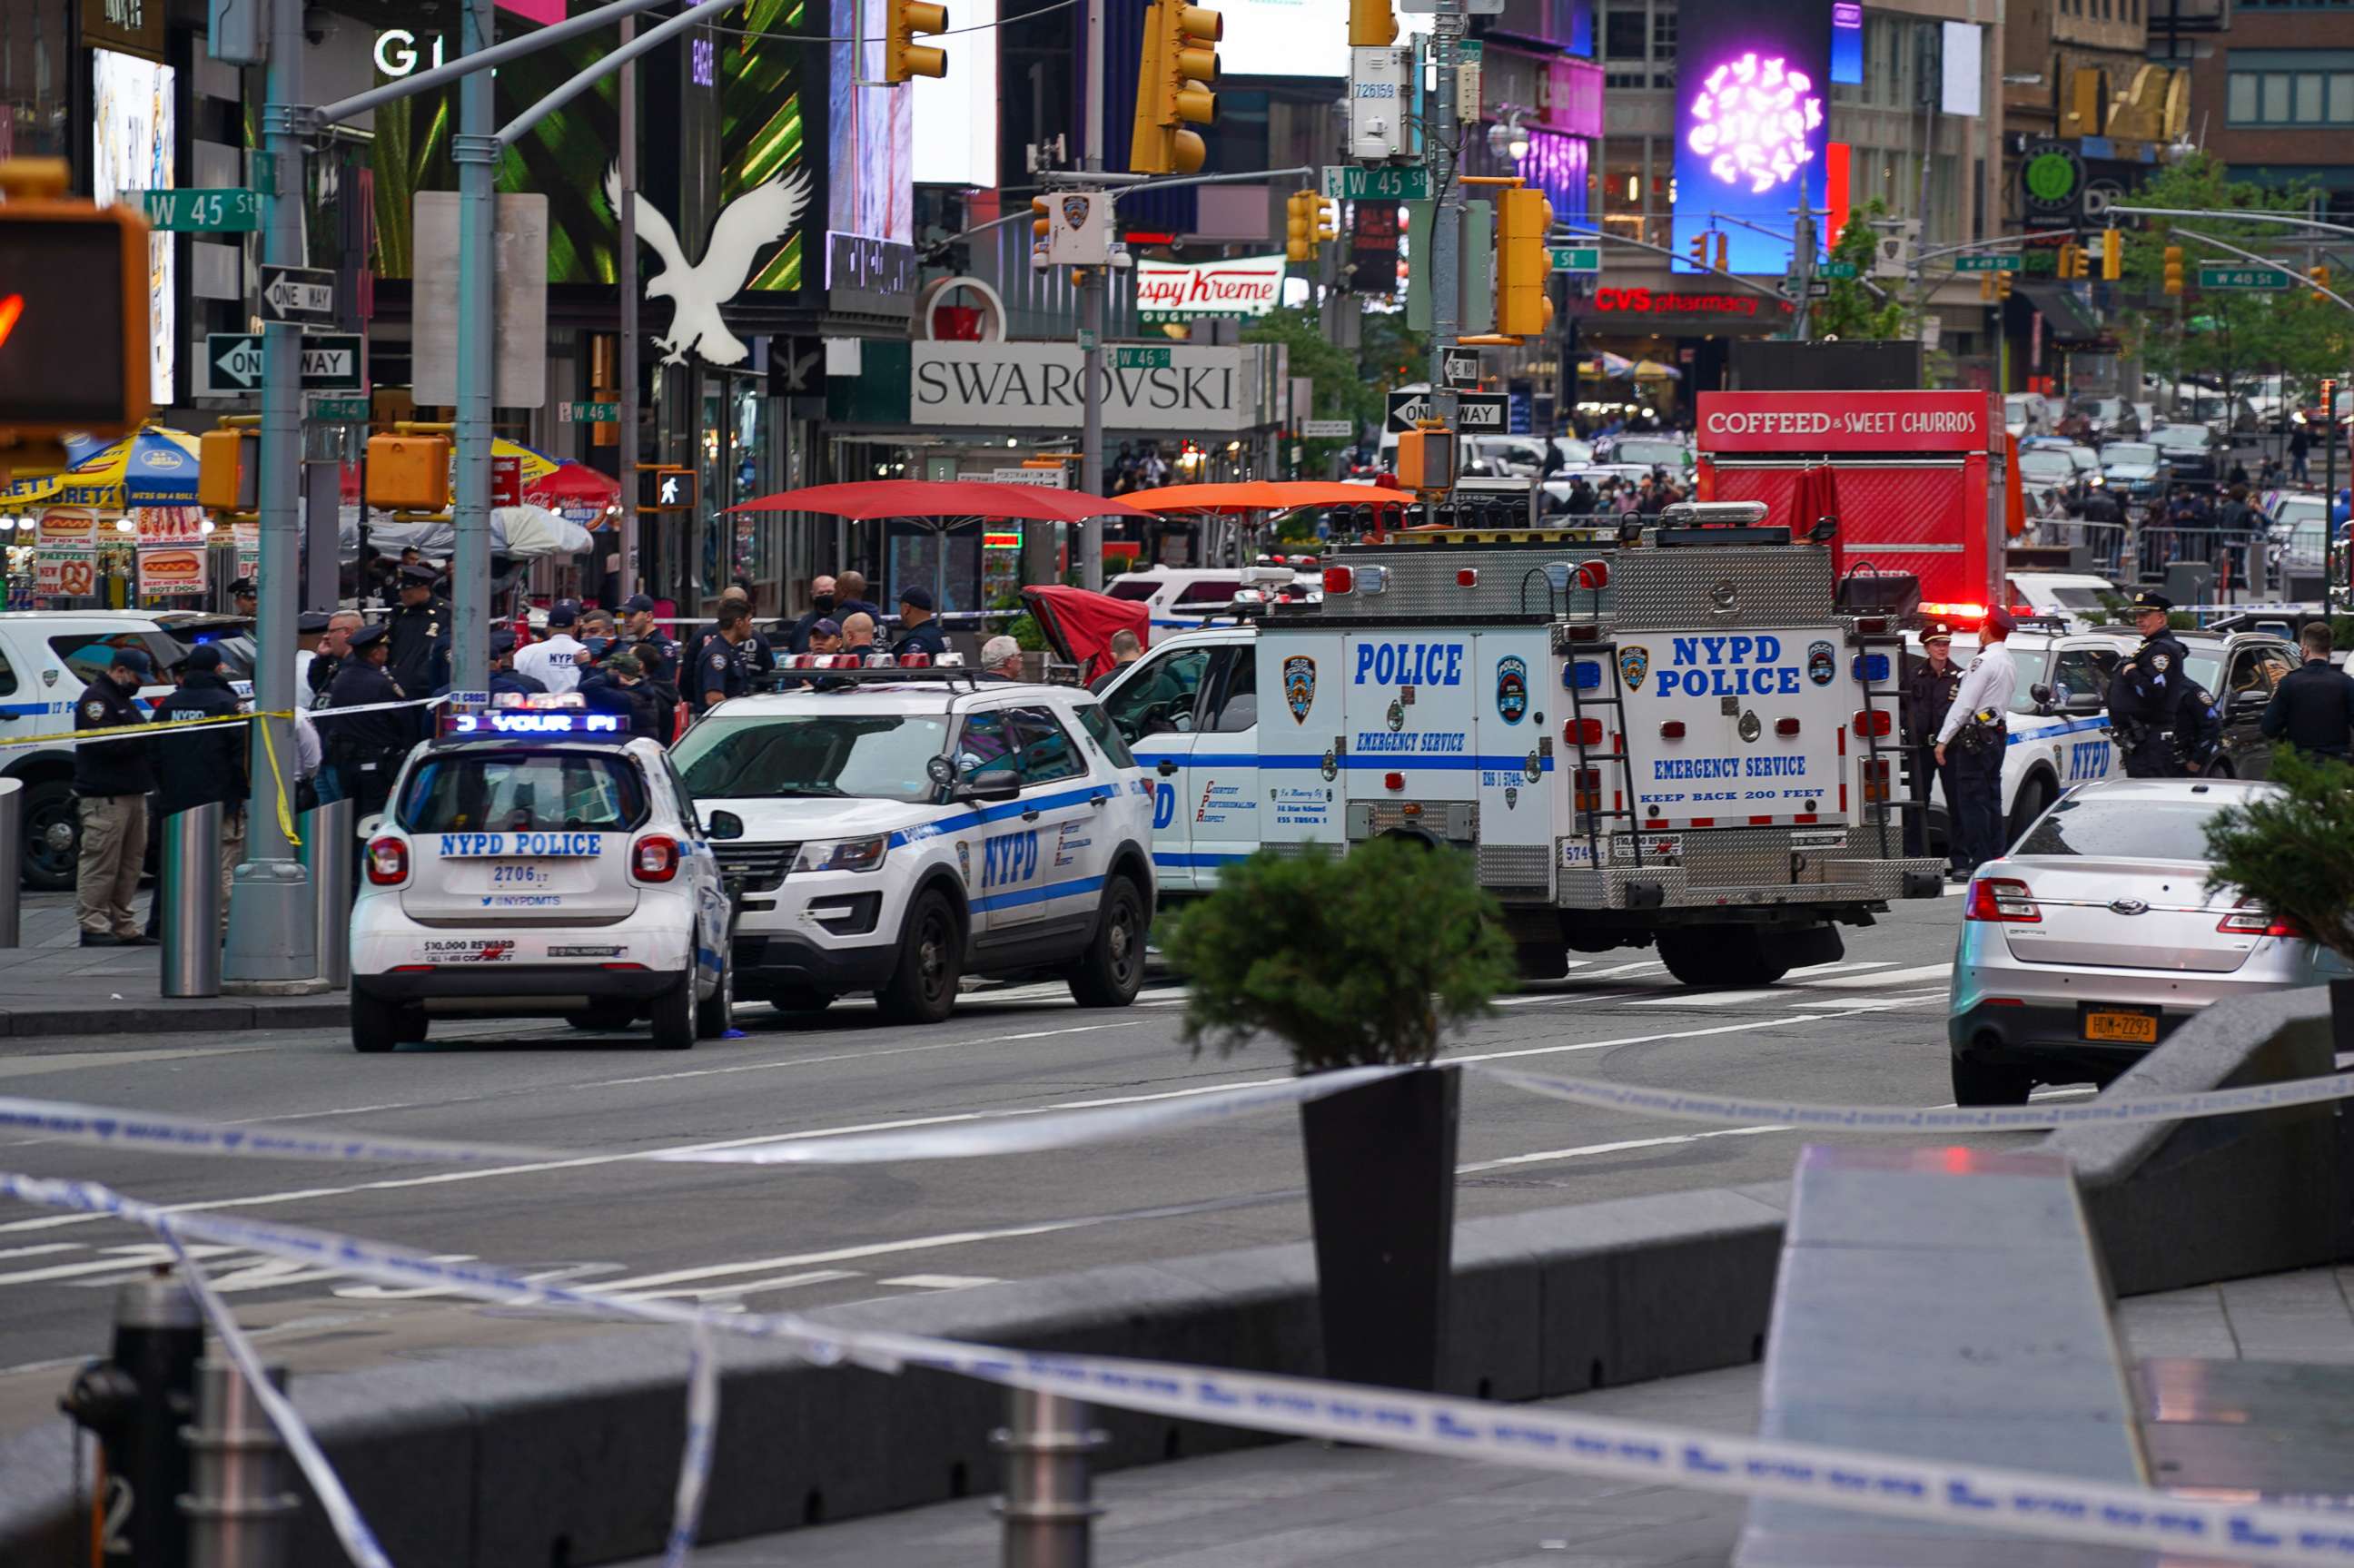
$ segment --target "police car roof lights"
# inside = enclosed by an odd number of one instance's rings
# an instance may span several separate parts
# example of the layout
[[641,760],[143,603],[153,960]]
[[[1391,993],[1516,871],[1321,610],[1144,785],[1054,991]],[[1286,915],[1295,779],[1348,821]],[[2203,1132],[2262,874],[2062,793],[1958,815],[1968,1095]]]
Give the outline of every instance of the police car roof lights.
[[567,736],[587,738],[628,738],[622,715],[574,709],[550,709],[508,706],[480,713],[445,712],[440,731],[446,736],[511,735]]

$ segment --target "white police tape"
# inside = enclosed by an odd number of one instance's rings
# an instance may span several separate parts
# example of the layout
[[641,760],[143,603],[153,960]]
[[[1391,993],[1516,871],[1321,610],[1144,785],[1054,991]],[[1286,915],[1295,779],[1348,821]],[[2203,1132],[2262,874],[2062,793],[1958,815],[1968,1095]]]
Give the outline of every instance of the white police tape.
[[2124,1125],[2185,1120],[2354,1098],[2354,1074],[2340,1074],[2190,1094],[2115,1098],[2105,1094],[2088,1102],[2011,1107],[1907,1108],[1893,1107],[1837,1106],[1691,1093],[1476,1064],[1474,1071],[1532,1093],[1585,1105],[1674,1119],[1726,1124],[1772,1123],[1800,1129],[1869,1132],[1913,1131],[1944,1133],[2041,1130],[2084,1125]]
[[718,1408],[717,1358],[709,1323],[699,1321],[693,1326],[687,1382],[686,1434],[673,1503],[673,1524],[665,1545],[664,1568],[684,1568],[699,1530],[716,1442]]
[[361,1161],[446,1163],[524,1162],[567,1157],[551,1150],[401,1139],[225,1124],[158,1113],[0,1096],[0,1129],[36,1133],[68,1141],[123,1149],[344,1162]]
[[[87,1213],[117,1214],[175,1239],[183,1234],[381,1282],[437,1287],[486,1301],[581,1307],[609,1316],[688,1324],[787,1343],[817,1365],[852,1363],[887,1372],[916,1364],[1005,1385],[1044,1390],[1105,1406],[1310,1438],[1783,1500],[2034,1538],[2115,1545],[2182,1557],[2296,1565],[2354,1565],[2354,1521],[2346,1515],[2199,1497],[2031,1472],[1731,1436],[1652,1423],[1286,1377],[1108,1357],[1052,1354],[826,1326],[800,1317],[723,1314],[657,1301],[624,1301],[340,1235],[203,1213],[174,1213],[96,1185],[0,1173],[0,1195]],[[288,1436],[302,1425],[290,1405],[264,1399],[264,1406]],[[689,1446],[715,1430],[690,1393]],[[698,1469],[707,1476],[708,1452],[682,1465],[682,1500]]]

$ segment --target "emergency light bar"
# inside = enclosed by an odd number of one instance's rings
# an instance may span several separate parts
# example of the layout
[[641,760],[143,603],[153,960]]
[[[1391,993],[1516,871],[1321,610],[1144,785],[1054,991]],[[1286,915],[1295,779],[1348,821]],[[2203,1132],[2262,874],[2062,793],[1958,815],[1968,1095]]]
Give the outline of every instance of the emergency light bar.
[[1700,527],[1744,526],[1763,522],[1769,509],[1764,502],[1680,502],[1665,507],[1659,514],[1661,524]]
[[817,671],[838,672],[881,670],[961,669],[965,662],[962,654],[949,651],[936,658],[919,651],[896,656],[888,653],[863,654],[846,652],[787,654],[776,663],[779,671]]
[[619,736],[626,734],[620,715],[514,706],[511,705],[482,713],[445,713],[441,732],[444,736],[504,735],[569,735],[586,736]]

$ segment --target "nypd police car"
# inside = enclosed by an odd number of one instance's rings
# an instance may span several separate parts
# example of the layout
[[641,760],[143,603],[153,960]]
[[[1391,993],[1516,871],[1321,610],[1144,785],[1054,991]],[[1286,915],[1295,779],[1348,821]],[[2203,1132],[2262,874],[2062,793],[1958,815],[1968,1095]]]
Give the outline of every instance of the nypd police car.
[[587,713],[571,696],[522,698],[483,713],[449,715],[441,736],[409,754],[383,817],[361,825],[366,853],[351,927],[353,1045],[372,1054],[425,1039],[431,1017],[492,1014],[556,1014],[582,1028],[622,1028],[647,1018],[656,1047],[684,1050],[731,1027],[727,887],[707,842],[707,822],[659,744],[631,736],[618,715]]
[[822,1008],[844,992],[873,991],[888,1018],[935,1022],[951,1012],[962,975],[1058,974],[1082,1006],[1126,1006],[1140,985],[1154,887],[1150,788],[1122,739],[1085,689],[1012,682],[952,667],[891,665],[888,656],[799,655],[789,661],[780,691],[723,701],[702,716],[674,753],[688,789],[741,830],[713,845],[739,895],[731,967],[739,992],[793,1011]]

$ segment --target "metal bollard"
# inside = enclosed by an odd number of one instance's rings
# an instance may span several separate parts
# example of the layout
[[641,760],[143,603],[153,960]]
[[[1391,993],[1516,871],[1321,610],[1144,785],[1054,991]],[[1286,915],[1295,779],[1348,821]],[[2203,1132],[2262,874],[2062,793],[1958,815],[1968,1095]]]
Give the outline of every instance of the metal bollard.
[[214,997],[220,993],[222,969],[221,838],[224,807],[217,801],[169,815],[164,821],[157,897],[164,902],[160,928],[162,947],[162,994],[165,997]]
[[1004,1494],[996,1510],[1002,1520],[1002,1568],[1089,1568],[1092,1547],[1092,1521],[1103,1510],[1091,1501],[1087,1454],[1106,1441],[1105,1433],[1086,1427],[1087,1408],[1084,1403],[1061,1395],[1018,1388],[1010,1393],[1010,1427],[993,1432],[991,1442],[1007,1455]]
[[16,948],[21,945],[20,918],[22,884],[23,783],[19,779],[0,779],[0,948]]
[[[284,1446],[247,1383],[230,1361],[207,1358],[196,1367],[196,1422],[181,1433],[190,1455],[190,1489],[177,1501],[187,1520],[190,1568],[282,1568],[289,1560],[291,1525],[301,1506],[298,1496],[287,1489]],[[282,1392],[286,1384],[283,1368],[264,1368],[273,1387]]]
[[353,900],[354,856],[352,851],[357,801],[347,797],[313,807],[302,816],[302,860],[308,869],[314,899],[317,977],[336,989],[348,987],[350,980],[349,930]]
[[194,1295],[164,1268],[153,1276],[124,1286],[118,1294],[111,1357],[84,1365],[59,1403],[61,1410],[100,1442],[101,1470],[90,1524],[94,1562],[147,1568],[183,1568],[187,1562],[187,1525],[173,1504],[188,1484],[188,1458],[180,1430],[193,1410],[195,1371],[203,1349],[203,1324]]

